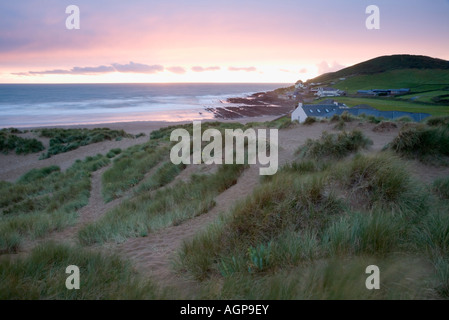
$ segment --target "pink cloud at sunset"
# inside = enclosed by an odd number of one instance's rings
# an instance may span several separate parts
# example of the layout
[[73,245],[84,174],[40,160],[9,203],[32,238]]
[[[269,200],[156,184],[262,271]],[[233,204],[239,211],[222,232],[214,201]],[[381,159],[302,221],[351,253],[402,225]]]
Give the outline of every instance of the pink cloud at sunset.
[[449,32],[449,1],[436,0],[431,3],[421,0],[376,1],[381,13],[381,30],[367,30],[365,25],[367,1],[261,1],[142,1],[77,1],[80,11],[80,30],[68,30],[65,26],[67,1],[48,0],[40,2],[25,0],[18,3],[0,3],[0,82],[98,82],[103,81],[198,82],[293,82],[300,78],[304,80],[322,73],[336,70],[377,56],[401,53],[426,55],[449,60],[449,44],[444,40]]

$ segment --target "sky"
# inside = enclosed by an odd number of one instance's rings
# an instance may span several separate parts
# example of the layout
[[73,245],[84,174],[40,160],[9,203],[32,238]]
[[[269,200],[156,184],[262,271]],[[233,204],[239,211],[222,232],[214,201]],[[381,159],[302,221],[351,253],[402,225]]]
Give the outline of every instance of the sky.
[[[255,82],[290,83],[311,78],[323,73],[337,70],[378,56],[397,54],[418,54],[449,60],[449,0],[317,0],[313,1],[291,0],[166,0],[162,1],[140,0],[22,0],[0,2],[0,83],[52,83],[169,82]],[[66,19],[71,16],[65,12],[68,5],[77,5],[80,11],[80,29],[66,29]],[[365,22],[370,15],[365,12],[368,5],[376,5],[379,9],[380,29],[367,29]]]

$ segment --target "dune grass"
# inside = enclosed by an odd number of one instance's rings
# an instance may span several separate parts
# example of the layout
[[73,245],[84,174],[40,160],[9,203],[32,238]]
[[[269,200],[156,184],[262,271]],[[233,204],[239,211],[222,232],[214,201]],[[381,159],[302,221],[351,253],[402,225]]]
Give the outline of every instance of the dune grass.
[[[0,300],[23,300],[52,299],[63,300],[88,300],[145,299],[165,299],[170,297],[167,291],[159,290],[151,281],[136,274],[129,262],[125,262],[118,257],[89,251],[80,247],[73,247],[50,242],[37,246],[28,256],[12,261],[0,261]],[[80,290],[68,290],[65,285],[67,277],[66,268],[71,265],[79,266],[80,272]]]
[[[404,161],[392,151],[346,158],[371,143],[357,131],[334,135],[324,134],[320,140],[310,140],[300,148],[301,158],[280,168],[276,175],[266,177],[249,197],[235,204],[228,214],[182,245],[176,264],[178,273],[200,280],[201,294],[187,298],[222,299],[428,299],[449,298],[449,233],[448,178],[440,178],[428,187],[413,180]],[[56,184],[71,170],[78,173],[79,184],[89,174],[114,158],[116,180],[123,180],[140,165],[146,168],[138,175],[140,184],[122,203],[108,212],[97,221],[82,228],[77,235],[81,245],[101,244],[108,241],[121,242],[128,238],[141,236],[177,224],[206,212],[215,205],[214,198],[235,183],[244,169],[245,165],[221,165],[214,173],[193,175],[187,182],[179,181],[165,188],[184,168],[155,155],[169,146],[168,140],[171,130],[179,126],[154,132],[151,141],[124,151],[76,162],[65,174],[56,166],[32,171],[14,183],[0,182],[0,244],[8,251],[14,251],[26,235],[33,237],[67,225],[76,220],[76,210],[70,210],[74,204],[62,202],[49,212],[46,207],[52,197],[70,181],[69,177],[56,188]],[[35,249],[29,257],[13,262],[0,262],[0,298],[97,299],[149,299],[171,297],[134,273],[128,264],[114,257],[94,253],[83,247],[67,247],[48,243]],[[65,267],[72,264],[80,266],[82,274],[81,291],[65,290]],[[365,268],[373,263],[381,269],[381,290],[367,290]],[[144,180],[144,174],[159,163],[159,167]],[[4,227],[6,219],[16,219],[8,228]],[[445,127],[439,124],[425,129],[441,129]],[[91,184],[83,184],[79,190],[88,190]],[[228,129],[227,124],[220,124],[220,130]],[[231,124],[233,128],[246,128],[241,125]],[[69,191],[78,197],[77,189]],[[30,201],[38,209],[30,209]],[[202,129],[214,127],[211,123]],[[87,199],[79,196],[81,202]]]
[[161,144],[157,141],[151,141],[143,144],[133,146],[127,149],[114,159],[112,167],[105,171],[102,176],[102,193],[106,203],[121,196],[127,191],[138,184],[149,170],[155,166],[165,157],[169,154],[169,146],[166,142]]
[[214,197],[236,183],[238,177],[244,168],[244,165],[222,165],[215,174],[205,175],[193,175],[188,183],[180,181],[171,187],[162,190],[158,190],[153,194],[146,192],[154,187],[160,186],[163,180],[162,173],[169,169],[174,171],[173,175],[180,169],[172,169],[168,166],[160,168],[161,172],[155,174],[154,178],[143,184],[134,197],[124,201],[97,221],[81,229],[78,235],[80,242],[85,245],[110,241],[115,241],[119,242],[127,238],[147,235],[149,233],[171,225],[175,225],[206,212],[215,204]]
[[4,154],[8,154],[9,152],[14,150],[16,154],[24,154],[35,153],[44,150],[43,144],[39,141],[33,138],[25,138],[15,135],[23,132],[19,130],[14,128],[10,128],[8,129],[0,129],[0,151]]
[[432,187],[432,189],[436,195],[442,199],[449,200],[449,177],[445,177],[443,178],[439,178],[433,182]]
[[50,146],[46,153],[42,154],[41,159],[45,159],[57,154],[66,152],[80,148],[78,147],[107,140],[119,140],[123,138],[134,138],[134,136],[122,130],[112,130],[108,128],[82,129],[70,129],[51,128],[47,129],[41,129],[35,130],[40,136],[50,138]]
[[57,166],[53,166],[40,169],[34,169],[25,174],[14,183],[1,182],[0,187],[0,252],[13,252],[17,251],[22,241],[28,237],[34,238],[41,237],[51,231],[60,230],[76,221],[77,217],[77,211],[88,203],[91,185],[90,173],[110,163],[109,159],[101,155],[93,157],[87,157],[84,161],[78,160],[63,173]]
[[170,161],[166,161],[158,168],[154,174],[140,184],[135,191],[136,195],[146,192],[152,191],[164,186],[173,181],[176,177],[187,165],[182,164],[176,165]]
[[387,147],[401,155],[410,158],[415,158],[423,162],[430,163],[443,164],[448,165],[449,149],[449,127],[446,125],[429,126],[423,124],[419,125],[407,125],[402,128],[398,135]]
[[[369,256],[363,256],[350,259],[340,259],[318,260],[293,266],[286,266],[275,273],[266,273],[262,276],[258,274],[247,274],[235,273],[222,279],[214,278],[204,284],[204,289],[200,298],[205,299],[227,299],[272,300],[362,300],[371,299],[375,300],[394,299],[434,299],[438,297],[426,281],[426,263],[415,257],[405,257],[401,259],[393,258],[381,258]],[[371,264],[378,265],[382,271],[381,290],[367,290],[365,286],[366,277],[365,268]],[[411,264],[415,268],[410,268]]]
[[[447,241],[449,226],[449,213],[446,206],[424,187],[411,179],[405,163],[393,153],[384,153],[356,157],[335,163],[330,161],[303,159],[280,169],[277,174],[269,179],[263,179],[261,184],[250,197],[236,205],[226,216],[190,241],[185,242],[179,252],[176,269],[202,281],[204,288],[204,295],[227,299],[404,299],[448,297],[449,279],[447,252]],[[383,291],[370,291],[365,288],[365,268],[372,263],[381,266]]]
[[304,146],[300,147],[296,152],[305,158],[314,158],[316,159],[325,157],[332,158],[342,158],[353,152],[355,152],[372,144],[372,141],[365,137],[361,131],[357,130],[349,132],[344,131],[338,134],[330,134],[327,132],[323,132],[322,137],[318,140],[308,139]]

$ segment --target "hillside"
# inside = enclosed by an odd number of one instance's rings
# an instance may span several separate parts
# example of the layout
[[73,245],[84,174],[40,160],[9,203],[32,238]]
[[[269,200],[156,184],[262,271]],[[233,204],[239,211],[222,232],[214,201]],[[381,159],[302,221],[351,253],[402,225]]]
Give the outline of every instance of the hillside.
[[[394,55],[375,58],[338,71],[321,75],[307,81],[308,84],[317,83],[321,86],[330,86],[345,92],[346,97],[339,97],[337,100],[350,106],[361,104],[367,104],[380,110],[394,110],[431,113],[433,115],[448,115],[449,95],[449,61],[422,56],[406,55]],[[409,93],[392,97],[359,96],[358,90],[386,89],[405,88],[411,89]]]
[[371,75],[394,70],[405,69],[434,69],[449,70],[449,61],[424,56],[410,55],[394,55],[390,56],[383,56],[372,59],[335,72],[327,73],[306,81],[309,82],[327,82],[342,78],[358,75]]
[[373,74],[364,74],[352,76],[344,80],[334,81],[336,82],[332,86],[338,89],[346,91],[349,94],[356,94],[358,90],[368,90],[378,88],[410,88],[413,93],[432,91],[439,90],[444,90],[449,88],[449,70],[435,69],[396,69],[394,70]]

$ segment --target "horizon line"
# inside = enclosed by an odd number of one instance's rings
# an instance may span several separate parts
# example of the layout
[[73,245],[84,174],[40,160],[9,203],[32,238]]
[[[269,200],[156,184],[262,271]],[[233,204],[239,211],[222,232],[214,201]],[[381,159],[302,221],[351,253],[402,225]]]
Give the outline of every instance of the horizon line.
[[15,82],[10,83],[0,83],[0,85],[67,85],[74,85],[74,84],[78,85],[91,84],[294,84],[294,82],[72,82],[61,82],[63,83],[47,82],[39,83],[33,82],[27,83]]

